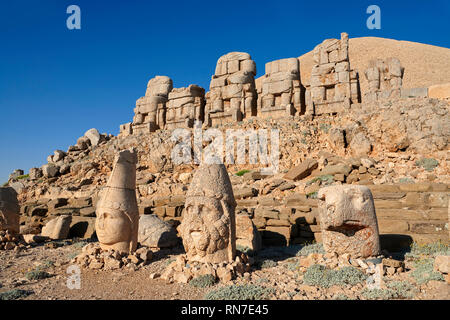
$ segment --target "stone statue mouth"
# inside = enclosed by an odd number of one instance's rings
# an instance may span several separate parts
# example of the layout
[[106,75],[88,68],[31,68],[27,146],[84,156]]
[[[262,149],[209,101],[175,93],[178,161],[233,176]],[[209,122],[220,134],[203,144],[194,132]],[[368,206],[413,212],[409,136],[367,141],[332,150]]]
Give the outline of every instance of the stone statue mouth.
[[200,238],[202,234],[203,233],[197,230],[195,230],[190,232],[191,237],[195,239],[196,238]]
[[352,236],[357,232],[365,228],[367,228],[368,227],[363,225],[359,222],[350,220],[351,221],[345,221],[342,225],[336,226],[331,226],[326,229],[328,231],[332,231],[341,233],[347,236]]

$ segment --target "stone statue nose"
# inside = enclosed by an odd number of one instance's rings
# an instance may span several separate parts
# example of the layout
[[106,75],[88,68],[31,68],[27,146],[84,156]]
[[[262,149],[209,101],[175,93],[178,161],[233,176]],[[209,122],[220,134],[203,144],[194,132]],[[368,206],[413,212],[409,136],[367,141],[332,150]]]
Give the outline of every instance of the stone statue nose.
[[99,227],[103,229],[104,227],[104,221],[105,219],[104,214],[101,214],[99,218]]

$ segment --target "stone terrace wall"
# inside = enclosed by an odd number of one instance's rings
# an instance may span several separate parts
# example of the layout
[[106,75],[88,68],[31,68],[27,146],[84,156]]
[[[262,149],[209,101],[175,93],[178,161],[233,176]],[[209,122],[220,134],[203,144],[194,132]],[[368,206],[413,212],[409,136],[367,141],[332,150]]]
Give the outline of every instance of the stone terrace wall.
[[[434,183],[417,183],[415,184],[381,185],[367,185],[373,193],[382,245],[391,249],[395,249],[408,245],[411,240],[421,243],[427,243],[440,240],[449,243],[449,231],[448,227],[449,217],[449,185]],[[293,194],[280,200],[269,197],[255,197],[256,192],[250,188],[234,190],[238,205],[237,214],[248,214],[261,234],[264,245],[276,245],[297,244],[314,241],[321,242],[320,222],[318,221],[317,200],[308,198],[303,194]],[[184,196],[170,196],[141,202],[140,213],[154,213],[167,221],[181,221],[184,201]]]
[[[371,189],[374,199],[379,229],[381,235],[382,247],[394,250],[408,245],[411,240],[421,243],[428,243],[440,240],[449,243],[449,221],[450,217],[449,206],[450,185],[446,184],[423,182],[423,183],[388,185],[366,185]],[[297,244],[321,240],[320,222],[318,220],[317,199],[308,198],[303,194],[293,193],[280,200],[265,196],[256,196],[256,190],[251,188],[234,189],[234,193],[238,204],[235,213],[249,215],[262,237],[264,245],[278,245]],[[96,198],[86,197],[75,199],[54,199],[50,201],[42,201],[34,203],[27,203],[21,207],[21,233],[38,233],[43,224],[58,215],[72,215],[71,230],[69,236],[90,238],[94,232]],[[149,199],[141,199],[139,205],[139,214],[155,214],[176,226],[181,222],[185,199],[184,195],[168,195],[168,196]]]

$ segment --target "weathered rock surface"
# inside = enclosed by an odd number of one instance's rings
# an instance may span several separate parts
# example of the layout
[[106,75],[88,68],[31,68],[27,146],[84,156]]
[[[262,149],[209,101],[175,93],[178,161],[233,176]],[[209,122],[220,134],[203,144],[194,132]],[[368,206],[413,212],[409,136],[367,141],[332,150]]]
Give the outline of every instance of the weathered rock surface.
[[163,221],[155,215],[141,215],[139,219],[139,225],[138,242],[142,245],[152,248],[167,248],[175,246],[178,244],[178,238],[176,232],[171,225]]
[[320,223],[324,248],[327,252],[340,254],[348,254],[354,257],[362,257],[377,256],[380,252],[380,246],[377,221],[373,199],[370,189],[364,186],[331,186],[320,189],[318,194],[319,206]]

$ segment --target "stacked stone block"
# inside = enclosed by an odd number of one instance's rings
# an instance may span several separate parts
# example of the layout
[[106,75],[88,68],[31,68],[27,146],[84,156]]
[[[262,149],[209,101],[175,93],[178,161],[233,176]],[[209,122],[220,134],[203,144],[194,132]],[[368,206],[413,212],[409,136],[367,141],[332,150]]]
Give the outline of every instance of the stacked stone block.
[[358,91],[358,76],[357,72],[350,69],[348,50],[348,34],[342,32],[340,40],[334,39],[328,39],[324,41],[319,45],[315,47],[313,56],[315,64],[312,70],[309,92],[310,98],[306,107],[306,113],[317,115],[326,113],[329,114],[338,113],[350,108],[351,103],[355,103],[359,102]]
[[212,77],[210,84],[210,90],[206,95],[206,116],[205,123],[209,126],[234,121],[240,121],[244,118],[256,115],[256,109],[257,95],[255,87],[256,64],[248,53],[240,52],[231,52],[219,58],[216,68],[215,73]]
[[168,101],[168,95],[173,88],[173,82],[168,76],[157,76],[149,80],[146,91],[145,96],[140,98],[136,102],[136,106],[134,110],[135,115],[132,124],[128,123],[120,126],[120,133],[124,135],[154,132],[158,129],[164,128],[165,122],[166,105]]
[[205,90],[197,85],[190,85],[185,88],[176,88],[171,91],[168,96],[167,111],[166,110],[165,129],[186,128],[192,128],[195,121],[199,121],[203,122],[204,118],[205,96]]
[[296,58],[287,58],[266,63],[265,68],[265,74],[262,83],[261,92],[258,92],[258,116],[265,118],[270,116],[274,118],[294,115],[301,111],[301,92],[300,73],[299,60]]
[[365,76],[369,83],[369,91],[364,96],[364,101],[377,101],[381,99],[396,98],[400,97],[400,95],[402,84],[402,78],[404,73],[404,69],[401,65],[399,59],[395,58],[389,58],[385,61],[381,59],[371,60],[369,63],[369,67],[365,72]]

